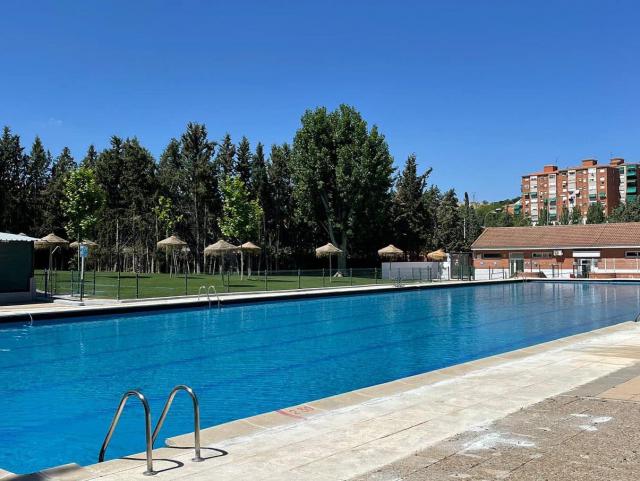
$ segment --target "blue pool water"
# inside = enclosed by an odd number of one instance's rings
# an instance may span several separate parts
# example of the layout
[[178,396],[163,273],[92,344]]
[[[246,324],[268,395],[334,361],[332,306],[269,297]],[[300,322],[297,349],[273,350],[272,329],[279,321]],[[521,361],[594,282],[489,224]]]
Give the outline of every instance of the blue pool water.
[[[98,451],[121,394],[129,388],[141,389],[148,397],[156,419],[172,386],[183,382],[193,387],[200,397],[203,427],[257,414],[589,330],[635,318],[640,308],[640,284],[531,282],[409,291],[232,306],[216,309],[188,309],[43,322],[31,327],[21,324],[0,325],[0,468],[21,473],[70,462],[88,465],[97,461]],[[144,451],[141,407],[131,400],[107,454],[108,458]],[[183,393],[178,396],[156,446],[167,437],[193,431],[189,400]]]

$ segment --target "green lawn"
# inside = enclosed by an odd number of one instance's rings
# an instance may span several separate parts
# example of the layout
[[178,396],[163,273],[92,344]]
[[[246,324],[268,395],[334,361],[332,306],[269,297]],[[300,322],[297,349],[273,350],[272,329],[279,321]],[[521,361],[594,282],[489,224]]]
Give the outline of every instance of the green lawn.
[[[345,277],[323,277],[322,270],[304,271],[299,277],[297,271],[285,271],[269,273],[267,277],[262,273],[241,279],[238,274],[222,275],[195,274],[187,276],[186,281],[184,274],[172,277],[167,274],[140,274],[136,277],[135,273],[120,273],[119,299],[126,299],[197,295],[201,286],[214,285],[218,293],[231,292],[270,291],[326,287],[340,287],[389,283],[394,281],[380,279],[380,269],[353,269],[353,278],[349,269]],[[85,274],[84,292],[86,297],[107,298],[117,299],[118,295],[118,274],[111,272],[96,272],[90,271]],[[79,294],[78,273],[69,271],[58,271],[53,273],[51,282],[54,294],[60,295]],[[37,289],[43,291],[45,284],[44,271],[36,271]]]

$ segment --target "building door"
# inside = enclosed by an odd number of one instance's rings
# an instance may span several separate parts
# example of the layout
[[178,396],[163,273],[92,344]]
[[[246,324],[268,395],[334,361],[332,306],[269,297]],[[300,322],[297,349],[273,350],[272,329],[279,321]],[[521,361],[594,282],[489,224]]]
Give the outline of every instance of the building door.
[[593,262],[592,259],[588,258],[582,258],[580,259],[579,260],[579,277],[584,278],[588,278],[590,273]]
[[511,253],[509,257],[510,257],[510,276],[513,277],[517,273],[524,272],[524,255],[519,253]]

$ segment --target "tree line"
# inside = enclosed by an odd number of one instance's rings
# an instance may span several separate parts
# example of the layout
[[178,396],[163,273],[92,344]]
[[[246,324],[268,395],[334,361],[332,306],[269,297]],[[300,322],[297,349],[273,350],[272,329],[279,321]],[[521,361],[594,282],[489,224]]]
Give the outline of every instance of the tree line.
[[408,259],[416,259],[428,251],[442,248],[449,252],[465,251],[480,233],[482,220],[465,193],[462,203],[453,190],[442,191],[428,181],[431,169],[419,173],[415,155],[409,155],[402,169],[397,173],[385,138],[375,125],[370,127],[357,110],[343,104],[332,112],[323,107],[306,111],[291,143],[272,145],[268,151],[262,143],[253,144],[244,136],[236,144],[228,133],[218,141],[211,139],[205,125],[191,122],[180,136],[170,140],[158,160],[135,138],[112,137],[106,149],[99,151],[91,144],[82,158],[75,158],[67,146],[55,158],[37,136],[28,153],[17,135],[5,126],[0,139],[0,230],[41,237],[51,232],[69,239],[91,239],[99,244],[93,253],[100,269],[133,269],[149,272],[167,269],[168,256],[155,248],[158,241],[174,233],[189,245],[182,251],[194,272],[206,270],[204,248],[221,237],[233,243],[251,241],[262,247],[261,264],[269,269],[308,268],[317,265],[313,249],[329,241],[342,250],[338,267],[375,265],[378,249],[392,242],[405,251]]

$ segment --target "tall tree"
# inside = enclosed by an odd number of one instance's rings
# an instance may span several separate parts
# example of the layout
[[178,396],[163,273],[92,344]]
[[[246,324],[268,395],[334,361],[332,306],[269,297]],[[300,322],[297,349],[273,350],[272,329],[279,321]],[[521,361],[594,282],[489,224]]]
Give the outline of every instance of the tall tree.
[[235,160],[236,150],[235,146],[232,142],[230,134],[227,132],[219,146],[215,161],[218,172],[221,177],[230,176],[235,173]]
[[606,219],[604,212],[603,206],[599,201],[589,205],[586,218],[586,224],[596,224],[605,223]]
[[[260,221],[263,216],[262,210],[257,200],[251,199],[245,185],[238,176],[226,177],[222,184],[222,198],[223,202],[222,213],[222,217],[220,221],[220,228],[223,235],[240,244],[254,238],[258,233]],[[241,272],[244,272],[244,255],[241,251]]]
[[544,226],[549,225],[549,212],[547,207],[546,206],[546,202],[543,208],[539,210],[537,225],[540,226]]
[[291,150],[287,143],[280,146],[274,144],[271,148],[270,159],[267,169],[267,176],[272,198],[268,205],[262,208],[269,209],[264,215],[268,222],[267,229],[269,247],[273,246],[273,251],[276,271],[280,268],[280,260],[282,245],[290,245],[295,242],[295,235],[290,235],[293,227],[293,215],[294,211],[293,196],[293,187],[289,165],[291,161]]
[[[381,205],[388,205],[392,181],[392,159],[383,136],[374,127],[369,131],[363,117],[352,107],[342,105],[335,111],[330,113],[324,108],[306,111],[301,120],[301,126],[295,135],[291,166],[295,189],[294,194],[297,202],[298,214],[307,224],[320,226],[329,240],[342,250],[339,260],[339,268],[344,270],[351,246],[356,236],[367,236],[363,232],[356,230],[357,223],[366,219],[375,224],[379,222],[373,215]],[[379,230],[384,229],[382,225],[375,225]]]
[[417,164],[415,154],[411,154],[407,159],[403,170],[396,181],[396,188],[393,200],[393,216],[395,227],[395,236],[397,244],[414,260],[426,246],[428,232],[432,230],[433,222],[423,198],[425,191],[427,179],[433,169],[428,169],[421,175],[417,175]]
[[568,225],[570,221],[570,216],[569,211],[566,206],[562,206],[559,218],[559,223],[562,225]]
[[219,212],[219,191],[218,182],[212,158],[216,144],[208,139],[205,124],[189,123],[185,132],[181,138],[181,162],[186,171],[186,184],[189,188],[190,203],[189,216],[190,231],[197,273],[203,268],[203,252],[207,244],[210,225]]
[[462,232],[462,219],[460,214],[459,203],[454,190],[452,189],[444,193],[437,209],[437,226],[438,224],[437,234],[438,245],[443,248],[448,252],[461,252],[465,247]]
[[[259,142],[256,146],[256,153],[252,156],[251,169],[251,184],[253,197],[256,199],[261,208],[263,213],[271,213],[271,188],[268,177],[267,168],[263,145]],[[264,214],[260,222],[259,236],[260,243],[264,245],[264,241],[267,236],[267,226]]]
[[68,222],[66,229],[68,234],[79,242],[92,232],[98,220],[98,212],[101,208],[104,201],[104,192],[98,183],[93,170],[87,167],[81,167],[71,172],[66,176],[63,189],[63,196],[61,202],[61,207]]
[[614,210],[608,218],[607,220],[610,222],[640,222],[640,199],[635,199],[621,204],[616,208]]
[[250,191],[250,185],[252,173],[251,170],[252,156],[250,144],[247,138],[243,136],[237,148],[235,168],[235,171],[239,178]]
[[127,206],[123,190],[125,168],[124,151],[124,142],[119,136],[112,136],[110,140],[110,146],[99,154],[96,160],[95,169],[97,180],[105,193],[104,214],[98,233],[98,244],[106,246],[110,246],[114,249],[110,253],[116,257],[110,257],[110,262],[117,271],[121,271],[121,255],[123,244],[127,242],[123,237],[123,226],[125,222],[125,211]]
[[29,155],[27,159],[24,192],[25,197],[23,206],[24,220],[23,224],[24,230],[34,234],[39,234],[43,223],[44,212],[42,207],[46,201],[46,188],[50,178],[51,158],[50,154],[45,149],[39,137],[36,136]]
[[87,152],[80,165],[91,168],[94,168],[98,157],[98,153],[93,144],[91,144],[88,148]]
[[11,133],[9,127],[5,126],[0,141],[0,231],[14,231],[18,230],[21,222],[20,217],[21,195],[24,185],[24,173],[26,161],[26,157],[20,142],[20,137]]
[[574,206],[571,212],[570,221],[571,224],[581,224],[582,222],[582,215],[580,207],[576,206]]
[[60,208],[64,193],[64,186],[68,175],[76,168],[76,164],[69,148],[64,146],[59,156],[55,160],[51,169],[51,178],[47,186],[45,194],[46,201],[43,207],[44,211],[43,223],[42,228],[38,234],[44,234],[50,232],[60,235],[67,236],[65,228],[68,221],[62,209]]

